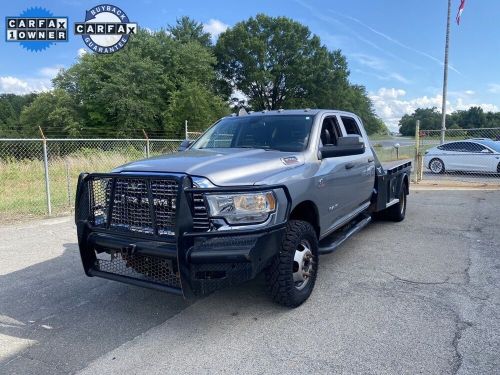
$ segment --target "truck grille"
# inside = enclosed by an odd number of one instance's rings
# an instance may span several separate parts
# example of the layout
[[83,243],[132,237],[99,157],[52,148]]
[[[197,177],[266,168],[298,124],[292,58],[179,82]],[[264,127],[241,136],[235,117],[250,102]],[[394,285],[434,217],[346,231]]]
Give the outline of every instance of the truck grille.
[[207,207],[204,201],[203,195],[199,193],[193,193],[193,206],[194,210],[193,215],[193,230],[201,232],[209,230],[209,223]]
[[[176,180],[170,179],[153,179],[122,177],[102,177],[96,176],[91,178],[89,182],[90,208],[89,222],[96,227],[107,228],[117,231],[138,233],[147,235],[174,236],[176,217],[178,184]],[[193,230],[198,231],[205,231],[209,229],[208,213],[203,198],[202,194],[193,194]]]
[[106,253],[99,254],[95,262],[95,269],[100,271],[152,282],[157,283],[176,288],[180,288],[180,282],[179,273],[176,261],[159,257],[146,255],[128,255],[121,253],[110,252],[112,254]]

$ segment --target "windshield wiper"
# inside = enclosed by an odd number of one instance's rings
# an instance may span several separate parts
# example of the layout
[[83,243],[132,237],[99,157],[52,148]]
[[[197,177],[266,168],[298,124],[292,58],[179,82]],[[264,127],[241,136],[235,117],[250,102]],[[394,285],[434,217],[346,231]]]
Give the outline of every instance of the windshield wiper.
[[278,149],[277,149],[266,146],[241,146],[237,147],[234,148],[238,148],[253,149],[261,149],[267,151],[283,151]]

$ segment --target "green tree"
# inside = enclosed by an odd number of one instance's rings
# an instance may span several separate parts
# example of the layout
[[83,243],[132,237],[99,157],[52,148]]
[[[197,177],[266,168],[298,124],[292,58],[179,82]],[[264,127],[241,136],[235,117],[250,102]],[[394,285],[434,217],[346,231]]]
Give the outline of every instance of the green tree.
[[211,38],[210,34],[204,31],[203,24],[194,20],[187,16],[184,16],[176,20],[176,24],[174,26],[170,25],[167,29],[172,36],[174,40],[178,41],[182,43],[186,43],[196,41],[200,43],[204,47],[208,48],[212,47]]
[[319,37],[312,35],[307,27],[286,17],[273,18],[259,13],[255,18],[240,22],[220,35],[215,48],[220,73],[231,86],[233,90],[240,90],[249,97],[249,103],[254,110],[314,106],[316,98],[322,98],[329,82],[339,81],[343,86],[347,85],[347,72],[345,68],[345,59],[338,53],[330,53],[321,43]]
[[165,112],[165,116],[169,132],[177,137],[184,137],[183,125],[186,119],[189,124],[189,129],[193,131],[202,131],[216,120],[229,114],[227,103],[218,97],[214,97],[213,93],[199,83],[193,82],[187,82],[184,87],[173,93],[169,106]]
[[87,131],[104,136],[123,136],[140,134],[142,129],[157,135],[173,132],[177,134],[182,132],[184,120],[170,123],[180,111],[174,111],[173,102],[181,104],[176,97],[185,92],[188,82],[199,87],[205,100],[210,108],[218,108],[225,99],[217,95],[216,90],[217,81],[214,67],[216,62],[212,52],[197,41],[178,41],[164,31],[150,32],[141,30],[131,40],[125,49],[112,55],[87,54],[83,56],[77,64],[58,75],[54,81],[55,87],[65,90],[74,98],[75,103],[81,103],[84,126]]
[[354,112],[363,120],[364,126],[368,134],[380,134],[384,135],[389,133],[388,129],[381,119],[376,116],[374,112],[371,100],[369,98],[365,87],[360,85],[352,85],[344,89],[342,97],[343,102],[337,105],[323,106],[326,108],[337,108],[343,110]]
[[56,90],[39,94],[33,102],[22,110],[19,120],[23,135],[28,136],[40,136],[39,127],[48,134],[54,132],[71,137],[80,135],[79,125],[81,122],[78,111],[73,100],[68,93],[63,90],[57,89]]
[[500,112],[487,112],[485,115],[485,120],[484,127],[489,128],[493,128],[500,127]]
[[429,130],[434,129],[436,130],[441,128],[441,114],[436,107],[431,108],[419,108],[415,110],[413,114],[409,115],[405,114],[399,122],[399,130],[402,135],[409,136],[415,136],[416,121],[420,120],[420,125],[421,129]]
[[486,117],[484,112],[481,107],[471,107],[467,110],[461,110],[454,112],[451,116],[451,121],[455,124],[462,129],[468,129],[479,128],[483,127],[486,123]]
[[9,136],[14,129],[17,121],[16,117],[18,118],[14,109],[11,102],[6,98],[5,98],[3,94],[0,98],[0,136]]
[[318,108],[332,108],[351,111],[359,114],[370,133],[383,133],[387,131],[386,127],[374,113],[371,102],[363,86],[351,85],[348,79],[349,75],[348,65],[345,56],[338,50],[332,52],[322,45],[319,37],[315,35],[304,25],[285,17],[271,17],[261,14],[237,24],[220,35],[215,48],[218,71],[232,91],[239,90],[249,98],[248,104],[251,110],[264,110],[311,107]]
[[20,115],[23,108],[31,104],[38,95],[33,93],[25,95],[7,94],[0,94],[0,137],[20,137],[24,136],[19,121]]

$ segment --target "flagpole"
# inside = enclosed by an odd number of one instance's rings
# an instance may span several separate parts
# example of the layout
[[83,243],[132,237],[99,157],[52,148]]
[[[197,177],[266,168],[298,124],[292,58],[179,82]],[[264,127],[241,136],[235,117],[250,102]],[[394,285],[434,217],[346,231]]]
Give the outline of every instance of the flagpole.
[[449,49],[450,29],[451,7],[451,0],[448,0],[447,24],[446,31],[445,55],[444,62],[444,76],[443,83],[442,106],[442,111],[441,134],[441,144],[443,144],[445,140],[446,122],[446,105],[447,97],[448,75],[448,61]]

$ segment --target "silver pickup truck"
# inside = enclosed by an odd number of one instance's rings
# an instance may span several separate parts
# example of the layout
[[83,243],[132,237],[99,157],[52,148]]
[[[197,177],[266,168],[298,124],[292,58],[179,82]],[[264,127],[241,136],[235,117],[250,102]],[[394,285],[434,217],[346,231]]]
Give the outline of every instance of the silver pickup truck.
[[178,153],[133,162],[117,168],[110,173],[81,174],[77,190],[75,215],[81,259],[86,274],[191,297],[203,295],[224,287],[245,282],[264,272],[269,294],[275,302],[291,307],[299,306],[311,295],[318,273],[319,255],[333,251],[349,237],[368,224],[373,216],[399,222],[404,219],[409,188],[410,161],[382,165],[371,147],[361,120],[355,114],[332,110],[313,110],[305,109],[260,112],[222,118],[193,143],[184,141]]

